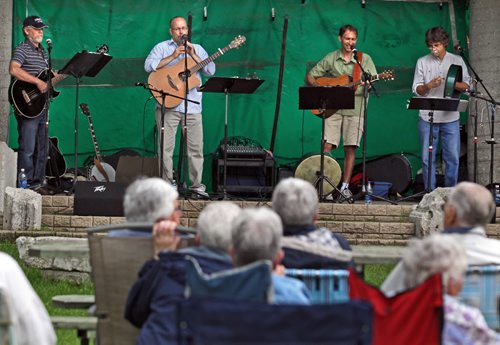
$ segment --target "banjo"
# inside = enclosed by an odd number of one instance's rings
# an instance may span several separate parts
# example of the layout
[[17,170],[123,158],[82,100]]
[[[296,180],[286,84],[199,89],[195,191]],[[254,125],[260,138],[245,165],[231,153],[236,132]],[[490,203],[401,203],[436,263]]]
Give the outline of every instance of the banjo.
[[93,126],[91,117],[90,112],[86,103],[81,103],[80,107],[82,111],[87,118],[89,123],[90,131],[94,147],[95,152],[94,165],[88,168],[87,175],[87,179],[91,181],[106,182],[115,182],[115,172],[114,168],[103,160],[99,147]]

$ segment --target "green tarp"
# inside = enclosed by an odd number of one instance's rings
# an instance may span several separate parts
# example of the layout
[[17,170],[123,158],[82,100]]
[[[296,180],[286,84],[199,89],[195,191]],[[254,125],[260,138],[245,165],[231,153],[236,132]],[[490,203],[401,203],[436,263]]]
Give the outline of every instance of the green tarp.
[[[424,42],[424,33],[430,27],[439,25],[451,30],[448,4],[384,1],[369,0],[364,8],[355,0],[234,0],[116,1],[14,0],[13,46],[22,40],[22,21],[26,15],[40,15],[50,27],[45,32],[45,38],[51,38],[54,43],[52,54],[54,68],[59,69],[77,52],[84,50],[95,51],[103,42],[108,45],[113,59],[95,78],[82,78],[79,101],[89,105],[97,138],[104,156],[125,148],[130,148],[150,157],[155,151],[154,120],[154,100],[147,102],[150,94],[133,83],[148,80],[143,68],[144,59],[155,44],[169,38],[168,21],[173,15],[192,16],[192,41],[203,45],[210,55],[226,45],[237,35],[246,35],[246,44],[238,50],[232,50],[216,60],[217,67],[216,76],[257,76],[265,81],[254,94],[229,95],[229,136],[243,136],[256,141],[269,149],[275,112],[284,19],[288,17],[288,26],[281,106],[274,153],[279,163],[295,163],[308,153],[319,152],[321,120],[298,108],[298,88],[303,85],[305,73],[316,62],[329,52],[338,48],[338,28],[345,23],[353,24],[359,31],[357,48],[371,55],[379,72],[390,69],[396,72],[396,80],[375,84],[380,97],[371,96],[368,111],[367,160],[391,153],[404,153],[411,162],[414,172],[420,168],[417,129],[417,112],[406,110],[407,101],[411,96],[411,85],[416,59],[428,52]],[[57,136],[69,166],[73,166],[75,101],[75,79],[70,77],[57,86],[62,93],[52,104],[50,114],[50,136]],[[212,156],[224,134],[224,115],[225,99],[223,94],[206,93],[203,102],[204,144],[205,158],[204,181],[210,186],[212,167]],[[78,140],[79,164],[94,153],[86,118],[78,111]],[[466,11],[462,1],[456,1],[454,6],[458,38],[465,43]],[[10,145],[17,148],[16,120],[11,114]],[[335,150],[333,156],[342,166],[343,150]],[[360,148],[357,153],[358,162],[362,155]]]

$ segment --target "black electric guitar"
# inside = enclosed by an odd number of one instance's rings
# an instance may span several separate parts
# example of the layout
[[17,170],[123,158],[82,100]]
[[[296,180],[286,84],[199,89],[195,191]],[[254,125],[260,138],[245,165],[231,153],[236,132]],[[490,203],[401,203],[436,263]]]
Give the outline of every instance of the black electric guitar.
[[114,168],[110,165],[104,162],[102,158],[93,126],[91,118],[90,112],[86,103],[81,103],[80,107],[82,111],[87,118],[89,123],[90,130],[95,152],[94,165],[88,168],[87,177],[89,181],[108,182],[115,182],[115,172]]
[[[13,106],[17,114],[29,118],[36,118],[44,111],[47,105],[47,94],[41,92],[35,84],[30,83],[16,79],[13,79],[9,87],[8,96],[10,104]],[[69,76],[69,75],[60,74],[56,76],[50,70],[46,69],[40,72],[36,77],[46,82],[51,79],[52,87]],[[109,49],[107,45],[103,44],[97,51],[97,53],[107,53]],[[51,98],[55,98],[61,93],[52,88],[51,93]]]

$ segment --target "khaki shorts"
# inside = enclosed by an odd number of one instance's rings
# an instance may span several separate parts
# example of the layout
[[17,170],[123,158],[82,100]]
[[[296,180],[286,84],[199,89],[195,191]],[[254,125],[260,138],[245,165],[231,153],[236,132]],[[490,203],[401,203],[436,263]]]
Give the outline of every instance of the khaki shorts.
[[342,130],[342,135],[344,143],[344,146],[359,146],[363,130],[363,126],[364,120],[362,116],[345,116],[337,113],[325,120],[325,140],[336,147],[339,147],[341,128]]

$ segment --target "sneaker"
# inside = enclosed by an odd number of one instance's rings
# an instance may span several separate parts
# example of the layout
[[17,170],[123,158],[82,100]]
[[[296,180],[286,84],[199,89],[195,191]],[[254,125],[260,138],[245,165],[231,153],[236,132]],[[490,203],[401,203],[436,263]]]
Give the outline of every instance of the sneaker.
[[351,191],[347,188],[344,188],[340,193],[337,198],[337,202],[341,203],[345,201],[350,202],[353,200],[353,195]]
[[172,181],[169,181],[173,188],[174,188],[177,192],[178,188],[177,184],[175,180],[170,180]]
[[189,189],[190,191],[198,196],[200,196],[204,198],[208,198],[209,196],[207,192],[206,194],[206,189],[205,185],[201,184],[199,186],[193,187],[195,186],[190,186]]

